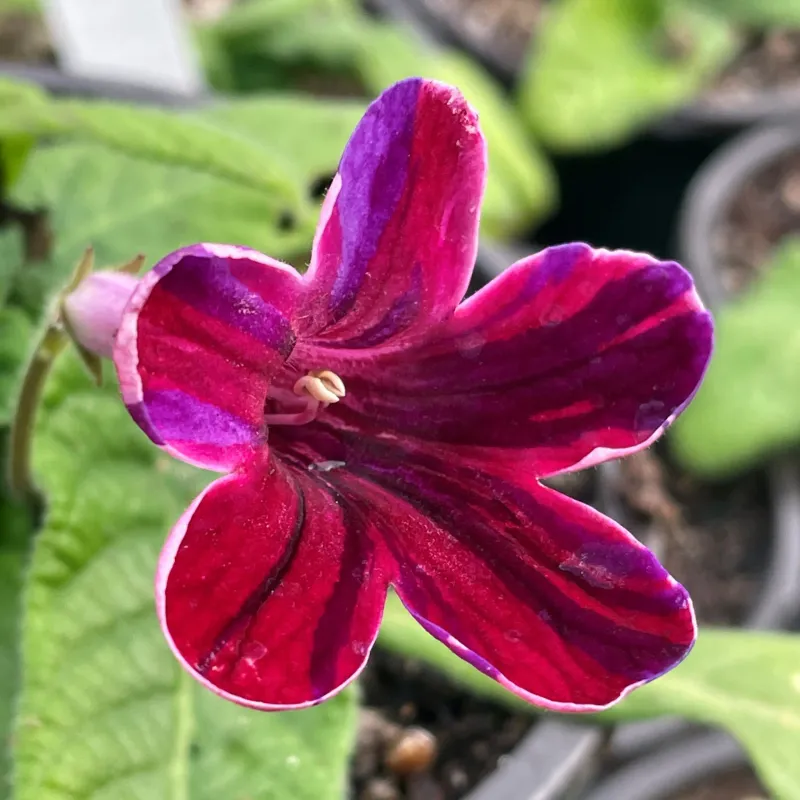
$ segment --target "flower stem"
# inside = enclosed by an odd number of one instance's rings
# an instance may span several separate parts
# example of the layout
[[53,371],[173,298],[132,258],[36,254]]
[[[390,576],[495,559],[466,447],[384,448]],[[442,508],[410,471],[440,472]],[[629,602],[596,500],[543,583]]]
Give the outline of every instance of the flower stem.
[[44,332],[35,349],[24,376],[11,429],[10,450],[10,465],[9,480],[12,491],[23,497],[37,496],[31,473],[31,450],[37,412],[45,383],[56,357],[64,348],[69,340],[62,328],[56,323],[50,323]]

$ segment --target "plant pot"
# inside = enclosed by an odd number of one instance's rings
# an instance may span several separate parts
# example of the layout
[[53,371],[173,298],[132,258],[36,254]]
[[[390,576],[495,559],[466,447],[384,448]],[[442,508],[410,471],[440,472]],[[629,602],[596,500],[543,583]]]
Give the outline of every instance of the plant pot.
[[[497,42],[486,36],[477,35],[473,28],[473,23],[469,17],[450,15],[435,7],[447,4],[442,0],[406,0],[371,0],[372,5],[379,6],[388,16],[411,23],[424,36],[456,47],[468,53],[506,86],[511,86],[516,81],[528,42],[515,41],[509,48],[507,42]],[[534,7],[538,0],[528,0],[529,7]]]
[[[642,757],[610,775],[581,800],[661,800],[677,800],[679,793],[738,768],[746,765],[746,757],[736,742],[726,734],[715,732],[703,732],[689,735],[655,753]],[[740,800],[732,795],[724,794],[725,800]]]
[[121,101],[172,108],[195,107],[209,100],[207,95],[192,96],[155,89],[133,84],[69,75],[52,66],[27,65],[11,62],[0,62],[0,78],[26,81],[37,85],[56,96],[69,96]]

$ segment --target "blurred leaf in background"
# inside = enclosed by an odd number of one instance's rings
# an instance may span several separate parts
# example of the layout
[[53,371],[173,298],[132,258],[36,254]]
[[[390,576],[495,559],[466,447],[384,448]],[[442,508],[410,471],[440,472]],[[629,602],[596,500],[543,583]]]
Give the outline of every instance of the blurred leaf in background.
[[800,416],[798,401],[800,397],[800,323],[797,306],[800,299],[800,238],[784,243],[774,255],[774,260],[750,291],[717,312],[715,353],[704,381],[697,395],[671,431],[670,440],[677,458],[689,469],[707,477],[724,477],[763,461],[771,454],[797,445],[800,440]]
[[680,0],[560,0],[550,6],[536,37],[519,91],[520,106],[535,135],[550,148],[561,151],[580,151],[616,146],[670,110],[690,101],[737,52],[737,38],[726,21]]
[[[728,630],[704,629],[686,660],[670,673],[637,690],[610,710],[587,718],[609,723],[677,714],[698,723],[719,726],[733,734],[748,751],[764,784],[772,790],[777,800],[796,800],[800,795],[800,693],[800,635]],[[423,630],[405,609],[395,595],[390,595],[378,644],[405,657],[428,664],[477,695],[502,703],[516,710],[536,712],[534,708],[467,664]]]
[[356,722],[355,693],[346,692],[317,709],[269,715],[233,706],[200,686],[181,669],[166,645],[155,614],[152,584],[158,553],[167,531],[193,497],[212,476],[179,464],[158,451],[138,430],[119,401],[113,380],[101,391],[92,387],[73,357],[63,361],[48,390],[35,444],[35,473],[47,499],[46,522],[36,539],[26,584],[22,625],[22,688],[13,746],[16,800],[117,800],[125,796],[154,800],[286,800],[339,800],[343,796]]
[[380,23],[366,16],[354,0],[251,0],[235,7],[231,13],[215,23],[198,28],[198,40],[212,85],[221,90],[239,92],[274,90],[300,90],[321,95],[342,95],[362,97],[364,104],[392,83],[415,74],[457,85],[479,112],[489,148],[489,177],[482,218],[484,233],[503,239],[526,232],[552,212],[557,199],[556,179],[552,167],[529,136],[516,110],[499,85],[479,66],[457,52],[422,45],[412,32],[399,26]]

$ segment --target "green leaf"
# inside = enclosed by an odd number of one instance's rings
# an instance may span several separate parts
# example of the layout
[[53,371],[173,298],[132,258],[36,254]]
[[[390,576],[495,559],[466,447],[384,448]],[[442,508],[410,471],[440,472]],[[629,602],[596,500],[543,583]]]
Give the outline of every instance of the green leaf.
[[730,27],[724,21],[672,0],[563,0],[551,6],[538,32],[519,92],[520,106],[535,135],[549,147],[563,151],[581,151],[607,147],[621,143],[655,119],[691,100],[736,52],[736,40]]
[[[489,147],[489,176],[482,216],[484,233],[500,238],[527,231],[551,211],[556,201],[556,182],[552,167],[528,135],[518,113],[497,84],[485,71],[455,51],[423,48],[410,32],[400,27],[381,24],[329,0],[307,0],[291,9],[273,0],[242,6],[243,11],[250,7],[255,18],[232,40],[206,42],[206,49],[221,71],[233,70],[239,77],[226,73],[227,85],[242,89],[250,88],[248,80],[270,86],[303,79],[307,81],[359,90],[372,98],[391,84],[409,76],[422,75],[457,85],[481,114],[481,122]],[[255,21],[257,10],[266,15],[269,23]]]
[[0,308],[5,304],[15,278],[23,264],[24,253],[22,232],[17,228],[11,226],[0,230]]
[[81,372],[74,358],[62,363],[48,391],[35,443],[35,469],[48,500],[46,523],[35,544],[26,588],[23,623],[23,682],[14,742],[15,800],[203,800],[223,797],[227,800],[341,800],[355,727],[355,695],[350,691],[317,708],[299,712],[265,714],[236,707],[209,693],[181,670],[164,641],[154,610],[152,584],[158,552],[168,529],[209,475],[179,465],[153,447],[129,418],[112,384],[101,390],[79,390]]
[[670,440],[677,458],[688,468],[705,476],[724,477],[764,460],[771,453],[788,448],[800,441],[800,417],[796,400],[800,394],[800,371],[796,368],[800,354],[800,324],[796,313],[800,294],[800,238],[782,245],[764,275],[748,293],[716,313],[716,346],[708,372],[697,395],[671,431]]
[[[279,157],[258,140],[240,135],[204,120],[201,116],[109,102],[74,100],[50,100],[37,93],[19,91],[12,96],[12,105],[0,120],[0,138],[27,136],[66,136],[98,143],[125,154],[168,165],[189,167],[203,173],[227,179],[239,185],[261,190],[276,207],[283,205],[300,214],[307,204],[295,179],[285,168]],[[13,93],[15,84],[6,81],[0,84],[0,97]]]
[[454,51],[426,50],[413,41],[404,30],[376,24],[362,23],[358,29],[357,41],[359,70],[370,90],[376,94],[394,82],[413,75],[421,75],[457,86],[480,114],[481,127],[486,137],[489,156],[489,170],[486,194],[482,211],[482,231],[492,237],[503,238],[522,233],[541,220],[552,210],[556,202],[556,180],[552,167],[527,133],[515,109],[505,97],[500,87],[482,68]]
[[701,631],[697,644],[685,661],[671,673],[637,690],[616,707],[598,717],[607,722],[676,714],[693,721],[725,728],[746,748],[762,780],[777,800],[796,800],[800,795],[800,760],[796,757],[800,749],[800,637],[796,634],[763,633],[710,629]]
[[800,0],[693,0],[699,7],[703,7],[733,22],[759,27],[770,27],[774,26],[785,28],[800,25]]
[[314,100],[300,95],[276,94],[246,98],[222,103],[202,112],[203,117],[238,133],[265,141],[282,162],[291,166],[291,172],[298,177],[308,192],[314,180],[324,176],[332,177],[336,170],[343,150],[353,130],[363,114],[367,104],[367,100],[336,100],[326,99]]
[[55,242],[53,261],[56,267],[50,283],[53,289],[67,276],[87,245],[95,246],[96,263],[103,265],[123,264],[141,251],[147,255],[149,264],[175,248],[201,241],[215,241],[249,245],[278,258],[291,259],[305,254],[310,247],[314,226],[283,231],[275,209],[262,192],[189,169],[144,161],[90,145],[67,144],[40,148],[31,160],[15,191],[15,198],[21,206],[45,206],[50,210]]

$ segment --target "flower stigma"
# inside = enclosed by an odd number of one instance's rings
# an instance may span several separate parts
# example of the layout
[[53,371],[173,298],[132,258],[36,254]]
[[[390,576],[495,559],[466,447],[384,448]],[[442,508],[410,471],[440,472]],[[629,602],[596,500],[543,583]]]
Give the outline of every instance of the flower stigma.
[[303,404],[297,411],[282,413],[265,413],[264,419],[265,425],[303,425],[315,419],[319,410],[337,402],[347,394],[344,383],[336,373],[326,369],[315,369],[295,382],[292,393],[272,386],[268,392],[268,398],[290,405]]

